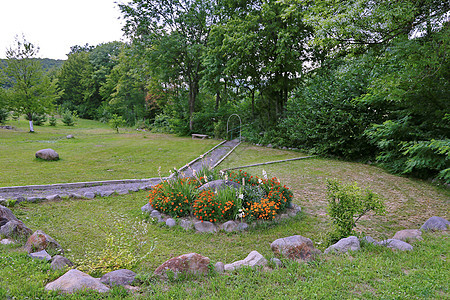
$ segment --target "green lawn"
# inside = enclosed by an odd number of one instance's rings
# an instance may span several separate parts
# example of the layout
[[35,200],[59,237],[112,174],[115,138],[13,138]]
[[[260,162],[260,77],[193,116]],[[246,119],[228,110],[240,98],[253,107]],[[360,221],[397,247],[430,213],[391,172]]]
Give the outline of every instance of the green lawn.
[[[190,138],[144,132],[129,129],[119,134],[105,124],[98,122],[80,119],[74,128],[59,124],[55,127],[47,126],[35,126],[35,134],[28,132],[28,122],[23,120],[19,122],[12,120],[11,125],[18,127],[15,131],[0,129],[0,162],[2,173],[0,180],[0,187],[9,186],[91,181],[121,179],[137,179],[158,177],[158,168],[161,167],[162,176],[168,175],[168,171],[174,167],[179,168],[220,142],[216,140],[194,140]],[[46,148],[53,148],[59,155],[61,160],[52,162],[43,161],[35,158],[36,151]],[[69,134],[74,135],[75,139],[66,139]]]
[[[256,250],[269,259],[273,257],[269,244],[277,238],[298,234],[310,238],[321,251],[325,248],[326,234],[332,229],[326,211],[326,178],[338,178],[346,182],[357,181],[360,186],[371,188],[386,200],[387,216],[366,216],[357,227],[357,231],[381,239],[392,236],[397,230],[420,227],[426,219],[434,215],[449,218],[450,191],[432,185],[426,182],[392,175],[375,166],[319,158],[248,168],[248,172],[260,176],[263,169],[271,176],[276,176],[293,190],[296,202],[304,211],[295,218],[257,228],[241,234],[201,234],[186,232],[179,228],[170,229],[150,222],[144,239],[150,243],[156,241],[156,249],[132,269],[139,274],[141,291],[134,295],[127,295],[120,287],[113,290],[108,299],[154,299],[226,299],[450,299],[448,280],[449,268],[448,259],[450,246],[447,233],[424,234],[424,241],[416,244],[413,251],[405,253],[379,247],[365,247],[359,252],[339,256],[325,255],[314,263],[300,264],[285,261],[286,267],[278,270],[242,270],[225,275],[214,274],[206,277],[183,278],[173,281],[162,281],[152,276],[154,269],[168,259],[183,254],[195,252],[209,257],[213,263],[220,261],[228,263],[245,258],[251,250]],[[33,230],[41,229],[56,239],[67,250],[67,257],[78,263],[105,249],[108,236],[125,237],[137,241],[140,236],[131,226],[136,221],[146,220],[139,208],[146,203],[147,191],[137,193],[85,200],[66,200],[14,206],[12,211]],[[17,246],[0,247],[0,298],[13,295],[18,299],[59,299],[57,295],[44,293],[43,286],[63,274],[49,269],[48,264],[32,261]],[[198,145],[191,150],[193,157],[212,145],[214,141],[194,141],[190,139],[140,133],[113,135],[111,128],[91,129],[93,144],[107,143],[103,138],[115,143],[117,139],[137,137],[141,140],[154,140],[158,146],[168,139],[175,149],[178,142],[182,151],[167,156],[167,166],[173,167],[172,161],[177,161],[177,167],[192,159],[183,152],[189,144]],[[296,152],[264,148],[243,144],[218,167],[222,169],[251,163],[297,157],[304,155]],[[67,298],[76,299],[100,299],[97,294],[86,293]],[[84,134],[73,129],[76,140],[90,137],[85,127]],[[127,164],[129,175],[140,170],[140,164]],[[149,243],[138,252],[137,257],[150,250]],[[148,169],[157,170],[158,166],[148,163]],[[31,158],[31,166],[38,164]],[[133,160],[140,159],[138,154]]]

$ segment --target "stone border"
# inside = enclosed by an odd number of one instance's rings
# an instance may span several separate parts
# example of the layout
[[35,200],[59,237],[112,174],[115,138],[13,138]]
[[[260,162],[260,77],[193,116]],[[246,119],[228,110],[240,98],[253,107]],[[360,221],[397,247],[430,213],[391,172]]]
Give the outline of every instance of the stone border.
[[163,223],[170,228],[174,227],[177,225],[181,227],[185,230],[194,230],[200,233],[215,233],[222,230],[226,232],[241,232],[261,224],[272,222],[278,222],[281,220],[296,216],[301,212],[301,207],[296,204],[291,203],[291,205],[285,212],[276,215],[275,219],[271,220],[259,220],[252,223],[250,225],[245,222],[242,222],[230,220],[222,223],[220,222],[213,223],[208,221],[202,221],[196,218],[184,217],[175,219],[165,214],[161,214],[158,210],[153,209],[149,202],[141,208],[142,213],[148,214],[148,215],[159,223]]
[[273,164],[277,163],[281,163],[291,161],[300,160],[317,157],[318,156],[315,155],[311,156],[301,157],[295,158],[282,160],[265,162],[266,163],[259,163],[253,164],[237,167],[223,169],[220,171],[225,171],[239,169],[251,167],[263,165]]

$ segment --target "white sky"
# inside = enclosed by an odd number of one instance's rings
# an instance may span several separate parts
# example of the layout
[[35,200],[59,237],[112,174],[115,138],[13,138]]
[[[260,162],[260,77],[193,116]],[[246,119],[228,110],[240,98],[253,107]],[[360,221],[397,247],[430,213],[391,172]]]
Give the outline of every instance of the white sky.
[[20,37],[24,34],[27,41],[32,43],[40,48],[38,56],[42,58],[66,59],[71,46],[89,44],[94,46],[102,43],[119,40],[123,40],[121,28],[124,21],[117,19],[122,16],[116,2],[127,4],[128,0],[0,0],[0,58],[5,58],[6,49],[14,45],[16,34]]

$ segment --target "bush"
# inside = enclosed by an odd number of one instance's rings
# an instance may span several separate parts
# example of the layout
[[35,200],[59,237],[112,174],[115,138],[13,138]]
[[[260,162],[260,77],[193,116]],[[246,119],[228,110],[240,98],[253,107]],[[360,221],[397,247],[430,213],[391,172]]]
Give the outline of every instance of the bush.
[[56,126],[57,122],[57,120],[55,116],[51,116],[49,119],[49,125],[52,126]]
[[[47,120],[47,116],[44,114],[33,113],[32,116],[32,120],[34,125],[38,126],[42,126]],[[30,121],[28,115],[26,115],[26,119],[29,121]]]
[[328,202],[328,212],[335,226],[335,231],[331,234],[329,243],[331,244],[341,239],[352,235],[355,226],[359,219],[369,211],[373,211],[377,214],[383,214],[385,211],[385,206],[381,199],[374,193],[371,190],[367,189],[363,192],[355,183],[351,185],[344,185],[336,180],[328,180],[327,184]]
[[113,114],[111,118],[108,122],[111,127],[116,130],[116,133],[119,133],[119,127],[125,126],[126,123],[122,116],[118,116],[117,114]]
[[75,122],[77,115],[78,114],[67,109],[63,111],[62,116],[62,122],[67,126],[74,126],[76,122]]
[[9,111],[5,109],[0,109],[0,124],[4,124],[7,120],[9,116]]

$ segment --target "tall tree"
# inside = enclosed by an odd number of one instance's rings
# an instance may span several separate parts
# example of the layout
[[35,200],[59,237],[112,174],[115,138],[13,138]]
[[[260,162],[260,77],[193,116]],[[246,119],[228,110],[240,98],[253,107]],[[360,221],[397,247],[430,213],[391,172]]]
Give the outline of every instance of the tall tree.
[[136,43],[143,45],[148,59],[148,63],[152,65],[155,75],[167,83],[179,83],[188,87],[189,125],[191,131],[193,127],[193,116],[199,91],[199,83],[201,79],[202,63],[201,56],[205,49],[211,24],[215,22],[216,17],[212,12],[213,5],[211,0],[187,0],[183,1],[173,0],[134,0],[127,4],[119,5],[126,23],[124,29],[125,33]]
[[40,61],[35,59],[39,49],[34,45],[26,40],[24,36],[21,40],[16,36],[16,45],[11,47],[6,51],[7,65],[5,71],[8,83],[11,87],[6,92],[10,108],[20,114],[25,114],[29,120],[30,132],[34,132],[33,123],[32,118],[33,114],[39,114],[50,113],[54,108],[54,102],[60,95],[55,81],[50,80],[44,72]]

